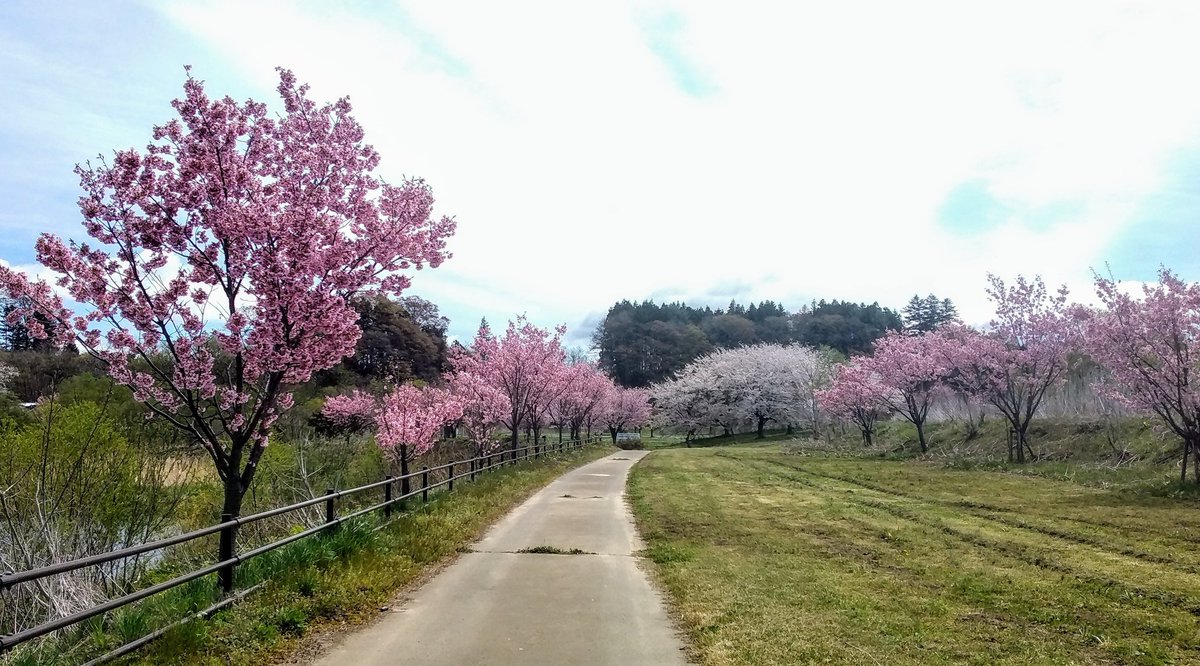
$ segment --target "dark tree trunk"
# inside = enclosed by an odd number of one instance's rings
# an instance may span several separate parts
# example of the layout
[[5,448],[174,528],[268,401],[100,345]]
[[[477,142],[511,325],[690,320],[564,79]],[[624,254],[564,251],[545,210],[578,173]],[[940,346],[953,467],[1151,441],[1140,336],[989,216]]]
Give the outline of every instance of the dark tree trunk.
[[1180,483],[1186,482],[1187,474],[1187,470],[1190,454],[1193,464],[1193,479],[1194,483],[1200,484],[1200,436],[1194,436],[1184,437],[1181,465]]
[[612,441],[615,446],[617,440],[618,428],[610,426],[609,429]]
[[1200,485],[1200,438],[1192,442],[1193,476],[1193,482]]
[[757,420],[757,424],[756,439],[765,439],[765,424],[768,420],[764,418],[760,417]]
[[244,499],[245,489],[241,483],[239,476],[235,473],[229,473],[223,484],[224,494],[222,513],[234,517],[239,517]]
[[406,444],[400,444],[401,483],[401,495],[407,495],[411,490],[410,480],[408,476],[409,472],[409,462],[408,449]]
[[927,440],[924,429],[924,423],[923,420],[915,424],[917,431],[920,449],[923,454],[928,452],[928,447]]
[[794,425],[789,422],[786,427],[786,435],[790,436],[794,434]]
[[517,458],[519,445],[520,430],[519,427],[514,426],[511,431],[511,459],[516,462]]
[[871,428],[861,428],[862,437],[864,442],[864,446],[869,447],[873,444],[873,434]]
[[[249,487],[255,474],[258,459],[262,452],[261,447],[257,450],[250,449],[249,463],[244,470],[242,464],[243,456],[246,451],[247,442],[230,442],[229,456],[225,460],[217,462],[219,474],[223,480],[223,502],[222,513],[234,517],[240,516],[246,491]],[[219,442],[210,442],[208,446],[217,447],[222,446]]]

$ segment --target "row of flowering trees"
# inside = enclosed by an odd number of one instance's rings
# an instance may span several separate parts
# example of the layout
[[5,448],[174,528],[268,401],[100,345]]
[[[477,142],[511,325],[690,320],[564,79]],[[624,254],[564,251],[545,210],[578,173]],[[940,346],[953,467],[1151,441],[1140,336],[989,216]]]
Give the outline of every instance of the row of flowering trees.
[[1081,307],[1068,305],[1066,290],[1051,294],[1040,279],[1028,280],[1019,277],[1012,286],[995,276],[989,276],[989,296],[996,305],[996,315],[984,333],[958,324],[915,335],[893,333],[878,341],[873,355],[856,358],[839,370],[831,387],[820,393],[821,404],[832,414],[857,424],[865,441],[870,444],[876,420],[895,413],[915,426],[921,451],[929,451],[925,427],[931,406],[942,396],[955,392],[973,401],[990,404],[1007,419],[1012,433],[1008,454],[1011,461],[1024,462],[1030,448],[1027,436],[1030,424],[1047,393],[1065,377],[1072,361],[1078,359]]
[[[444,387],[401,385],[379,399],[359,390],[326,399],[321,414],[334,426],[346,432],[376,428],[376,441],[400,467],[401,475],[408,475],[411,460],[433,448],[443,425],[458,424],[475,447],[476,455],[482,455],[502,445],[500,434],[504,430],[514,458],[523,432],[538,446],[545,428],[557,428],[559,442],[567,432],[572,440],[601,427],[607,429],[615,441],[619,431],[643,425],[649,419],[649,405],[645,391],[618,387],[591,362],[568,363],[561,341],[562,327],[549,332],[521,318],[509,323],[504,335],[497,336],[484,324],[470,347],[459,347],[451,355],[452,371],[444,377]],[[402,491],[408,492],[406,477]]]
[[[0,291],[19,305],[6,314],[9,322],[62,346],[72,345],[98,360],[117,383],[128,386],[153,415],[176,428],[210,458],[224,488],[223,514],[238,516],[278,418],[293,405],[292,389],[353,352],[361,333],[351,301],[362,294],[399,294],[409,287],[412,270],[438,266],[450,256],[445,245],[456,229],[454,218],[434,216],[432,190],[419,178],[389,184],[377,172],[381,157],[365,140],[348,98],[318,105],[290,71],[280,68],[278,89],[283,111],[270,112],[264,103],[208,96],[204,83],[187,75],[183,95],[172,103],[178,117],[154,127],[149,143],[76,167],[83,192],[78,202],[88,243],[43,234],[36,243],[37,259],[54,277],[52,282],[36,280],[6,265],[0,266]],[[520,320],[497,338],[484,328],[471,349],[458,353],[444,388],[399,387],[379,401],[363,393],[330,400],[328,417],[352,429],[377,428],[379,444],[395,452],[402,465],[430,446],[441,424],[458,420],[480,448],[488,447],[497,428],[509,428],[514,447],[523,428],[537,434],[548,424],[578,430],[600,422],[611,429],[640,424],[645,414],[636,396],[618,390],[591,368],[567,367],[558,330],[552,334]]]
[[953,393],[993,407],[1007,420],[1011,433],[1008,453],[1010,460],[1023,463],[1032,452],[1028,438],[1029,427],[1047,394],[1061,384],[1074,363],[1089,358],[1104,370],[1098,391],[1136,413],[1153,415],[1180,440],[1181,480],[1186,480],[1189,459],[1200,484],[1200,284],[1187,283],[1165,268],[1159,271],[1157,282],[1144,284],[1138,294],[1122,288],[1111,278],[1095,276],[1099,307],[1068,303],[1066,288],[1051,293],[1040,279],[1017,279],[1013,285],[990,275],[988,294],[996,308],[996,316],[983,331],[961,326],[949,326],[916,336],[892,334],[878,342],[874,355],[855,358],[837,370],[831,386],[818,394],[823,409],[857,425],[869,444],[876,420],[896,413],[915,426],[922,452],[928,448],[924,425],[932,403],[941,395]]
[[817,391],[828,382],[832,364],[829,355],[807,347],[760,344],[746,347],[719,350],[694,361],[679,372],[675,378],[652,387],[651,394],[658,422],[684,431],[690,440],[700,429],[719,427],[726,433],[733,432],[744,424],[749,424],[761,439],[768,423],[791,428],[798,424],[812,425],[818,417]]

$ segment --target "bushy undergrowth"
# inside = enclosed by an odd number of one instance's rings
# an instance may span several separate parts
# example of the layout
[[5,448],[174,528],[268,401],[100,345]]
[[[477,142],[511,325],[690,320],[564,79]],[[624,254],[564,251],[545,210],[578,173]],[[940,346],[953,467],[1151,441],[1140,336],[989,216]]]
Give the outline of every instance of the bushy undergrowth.
[[[171,480],[182,468],[178,460],[130,441],[116,419],[94,402],[47,401],[36,409],[23,424],[8,419],[0,425],[0,570],[20,571],[143,542],[173,528],[178,503],[186,493]],[[133,585],[151,565],[151,559],[143,556],[26,584],[6,592],[0,607],[0,633],[28,626],[44,616],[73,612],[97,603]]]

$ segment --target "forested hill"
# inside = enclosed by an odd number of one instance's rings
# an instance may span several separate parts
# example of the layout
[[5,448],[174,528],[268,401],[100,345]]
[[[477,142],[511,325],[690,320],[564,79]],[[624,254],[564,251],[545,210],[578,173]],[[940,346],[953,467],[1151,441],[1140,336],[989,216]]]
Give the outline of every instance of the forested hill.
[[593,343],[598,352],[601,367],[624,386],[645,386],[663,380],[692,360],[717,348],[728,348],[761,342],[786,344],[792,343],[831,348],[847,356],[870,352],[874,341],[888,330],[900,330],[903,326],[900,314],[877,303],[867,304],[820,300],[789,314],[779,303],[768,301],[744,306],[732,301],[727,309],[697,308],[680,302],[659,304],[649,301],[637,303],[622,301],[612,306],[594,334]]

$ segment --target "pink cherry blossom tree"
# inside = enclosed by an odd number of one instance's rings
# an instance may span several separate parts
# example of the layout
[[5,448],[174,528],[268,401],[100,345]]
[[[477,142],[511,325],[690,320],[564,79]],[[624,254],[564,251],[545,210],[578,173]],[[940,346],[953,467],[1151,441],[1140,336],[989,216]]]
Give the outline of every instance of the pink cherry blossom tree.
[[882,383],[876,373],[871,370],[860,359],[837,367],[830,387],[818,391],[817,396],[821,408],[834,416],[854,423],[860,430],[864,444],[870,446],[873,442],[874,430],[877,422],[888,415],[888,405],[894,391]]
[[[51,322],[57,344],[75,344],[101,361],[116,381],[129,387],[155,414],[186,433],[208,453],[224,485],[224,513],[238,515],[276,418],[293,403],[287,386],[308,380],[314,372],[330,367],[352,352],[361,333],[347,298],[370,290],[397,294],[410,284],[404,271],[438,265],[448,256],[444,243],[456,228],[452,218],[433,219],[431,190],[419,179],[388,185],[375,174],[380,159],[352,114],[348,99],[318,106],[289,71],[280,69],[278,89],[284,113],[270,113],[264,103],[209,97],[202,82],[188,76],[183,97],[172,102],[179,117],[156,127],[145,150],[127,149],[77,168],[83,191],[79,204],[91,243],[67,242],[46,233],[36,243],[38,261],[58,274],[56,288],[0,266],[0,286],[23,305],[10,315],[36,335],[47,334],[36,314]],[[77,313],[64,306],[60,292],[78,304]]]
[[378,407],[377,398],[357,388],[346,394],[331,396],[325,400],[321,410],[321,416],[337,431],[343,433],[349,438],[352,434],[364,431],[374,426]]
[[574,388],[574,383],[581,378],[570,370],[570,366],[566,365],[564,356],[557,356],[550,359],[539,367],[540,383],[539,390],[530,393],[524,420],[527,431],[532,437],[535,453],[541,445],[541,431],[552,423],[554,411],[561,397],[571,392]]
[[510,432],[510,441],[513,459],[516,459],[520,433],[524,427],[533,428],[545,415],[554,399],[564,388],[559,376],[564,366],[565,353],[561,343],[564,327],[557,327],[553,333],[533,325],[522,316],[509,324],[503,337],[495,337],[485,323],[481,326],[470,349],[458,349],[451,352],[450,361],[455,372],[471,374],[490,384],[508,399],[508,412],[501,422]]
[[649,393],[643,389],[619,387],[614,386],[612,390],[600,406],[600,420],[608,429],[615,445],[618,433],[622,432],[631,427],[640,427],[649,421],[650,417]]
[[481,456],[494,448],[498,443],[495,438],[496,433],[511,408],[507,395],[482,377],[468,372],[459,372],[446,375],[446,381],[452,395],[462,406],[462,425],[475,448],[476,456]]
[[1076,325],[1066,303],[1067,292],[1065,286],[1052,296],[1040,278],[1029,281],[1019,276],[1011,287],[994,275],[989,275],[989,296],[996,306],[996,316],[985,335],[963,327],[945,327],[937,340],[937,351],[948,368],[947,381],[954,388],[995,406],[1008,420],[1012,433],[1008,451],[1009,460],[1022,463],[1026,460],[1025,451],[1033,454],[1027,436],[1029,426],[1047,392],[1063,380],[1070,366],[1073,352],[1079,345]]
[[915,426],[921,453],[928,453],[925,425],[930,408],[937,397],[945,392],[944,381],[949,373],[945,356],[936,351],[946,346],[941,333],[936,330],[920,335],[910,335],[893,331],[876,341],[874,354],[862,360],[865,373],[878,381],[886,390],[879,394],[880,407],[899,414]]
[[562,376],[566,383],[565,389],[552,403],[550,414],[550,422],[558,428],[559,442],[563,441],[564,430],[569,430],[570,439],[579,439],[584,425],[614,387],[612,381],[593,364],[584,362],[570,365],[565,368]]
[[413,459],[430,451],[434,445],[441,428],[446,424],[461,418],[464,412],[463,405],[447,390],[428,386],[420,388],[410,385],[401,385],[384,397],[377,419],[378,429],[375,440],[400,466],[402,493],[406,494],[410,491],[409,466]]
[[1134,411],[1155,414],[1182,442],[1180,482],[1186,481],[1189,453],[1193,460],[1195,482],[1200,483],[1200,371],[1200,284],[1185,282],[1164,267],[1159,273],[1158,283],[1144,285],[1139,299],[1122,292],[1114,280],[1096,276],[1094,284],[1105,311],[1090,313],[1084,325],[1084,347],[1087,353],[1110,372],[1109,380],[1101,387],[1106,393]]
[[321,412],[323,416],[335,426],[341,428],[361,429],[373,426],[377,407],[375,397],[359,389],[354,389],[350,393],[331,396],[325,400]]

